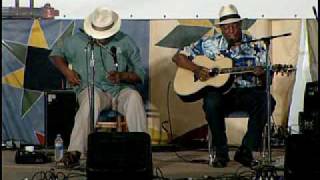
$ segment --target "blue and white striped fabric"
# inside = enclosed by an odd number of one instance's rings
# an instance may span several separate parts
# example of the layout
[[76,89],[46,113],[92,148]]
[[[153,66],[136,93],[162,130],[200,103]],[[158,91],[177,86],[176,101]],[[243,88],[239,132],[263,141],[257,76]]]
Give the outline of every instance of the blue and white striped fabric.
[[[204,37],[193,44],[185,48],[185,51],[193,58],[198,55],[204,55],[213,60],[219,56],[223,55],[225,57],[231,58],[234,62],[234,66],[262,66],[266,65],[266,48],[261,44],[255,43],[257,44],[242,44],[241,46],[234,49],[229,49],[227,40],[223,36],[222,34],[215,34],[214,36]],[[236,76],[234,87],[244,88],[245,87],[255,87],[261,83],[258,78],[251,74],[241,74]],[[242,43],[247,41],[252,40],[252,36],[242,33]]]

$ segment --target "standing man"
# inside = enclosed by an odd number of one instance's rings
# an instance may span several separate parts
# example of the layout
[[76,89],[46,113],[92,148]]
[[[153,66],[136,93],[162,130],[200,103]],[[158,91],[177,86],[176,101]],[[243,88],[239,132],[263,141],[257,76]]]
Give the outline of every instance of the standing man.
[[[117,110],[126,117],[129,132],[147,132],[146,122],[146,118],[143,101],[137,90],[135,90],[135,85],[144,81],[145,73],[141,63],[140,52],[134,41],[126,34],[120,32],[121,20],[118,14],[107,7],[97,7],[84,21],[83,27],[84,31],[75,34],[65,40],[62,47],[57,47],[51,52],[50,56],[58,69],[63,73],[70,85],[74,87],[79,104],[79,109],[76,114],[74,126],[71,134],[70,143],[68,150],[63,159],[66,166],[69,167],[79,162],[80,155],[85,156],[87,149],[87,141],[90,130],[90,98],[89,87],[94,73],[94,122],[97,121],[100,111],[107,108]],[[93,52],[95,72],[93,73],[90,66],[91,50],[93,44]],[[68,68],[68,64],[72,64],[72,70]]]
[[[236,75],[231,89],[228,93],[223,93],[216,89],[210,89],[206,91],[203,100],[203,109],[205,113],[207,121],[213,136],[212,143],[215,148],[215,156],[213,164],[214,167],[226,167],[229,160],[225,122],[224,118],[229,113],[235,110],[240,110],[248,112],[249,118],[247,131],[243,139],[242,144],[235,154],[234,160],[245,166],[250,166],[253,159],[252,151],[258,148],[261,143],[262,133],[267,120],[267,101],[265,89],[260,86],[264,84],[265,73],[262,67],[266,63],[265,58],[266,51],[264,47],[260,45],[244,44],[240,42],[248,41],[252,39],[250,35],[243,33],[241,29],[241,18],[235,6],[233,5],[228,5],[222,7],[219,13],[219,23],[216,25],[221,29],[221,33],[214,34],[213,36],[204,38],[196,42],[191,46],[186,48],[188,55],[180,54],[176,54],[173,59],[177,66],[187,69],[193,72],[200,81],[205,81],[210,78],[209,69],[197,65],[190,60],[199,55],[203,55],[214,61],[221,56],[230,58],[233,62],[234,66],[254,66],[256,70],[252,73]],[[275,104],[274,98],[271,98],[271,111],[273,112]]]

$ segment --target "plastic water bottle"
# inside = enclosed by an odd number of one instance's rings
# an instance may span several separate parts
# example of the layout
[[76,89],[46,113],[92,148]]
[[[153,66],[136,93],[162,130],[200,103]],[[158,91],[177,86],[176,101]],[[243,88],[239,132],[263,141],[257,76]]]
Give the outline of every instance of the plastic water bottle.
[[55,162],[59,162],[62,159],[63,155],[63,150],[64,152],[63,145],[63,140],[60,134],[57,134],[57,136],[55,140]]

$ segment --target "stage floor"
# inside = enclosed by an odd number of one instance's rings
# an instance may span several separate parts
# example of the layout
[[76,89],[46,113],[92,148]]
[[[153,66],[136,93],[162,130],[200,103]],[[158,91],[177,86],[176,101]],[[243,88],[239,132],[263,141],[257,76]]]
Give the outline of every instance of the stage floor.
[[[206,149],[201,149],[181,151],[177,151],[178,155],[184,158],[184,160],[178,157],[175,152],[152,152],[154,175],[158,174],[160,176],[162,171],[163,177],[171,179],[186,179],[191,177],[194,179],[206,179],[203,177],[215,177],[223,175],[229,175],[244,172],[249,172],[250,169],[242,167],[241,165],[233,160],[234,153],[236,149],[232,148],[230,151],[230,156],[231,160],[226,168],[215,168],[208,165],[206,161],[208,161],[208,153]],[[2,150],[2,179],[7,180],[31,180],[35,173],[41,171],[48,171],[53,168],[57,172],[61,171],[65,174],[74,173],[73,176],[85,175],[85,160],[82,160],[79,169],[73,170],[59,169],[55,167],[55,163],[37,164],[16,164],[14,161],[15,151],[7,150]],[[279,148],[275,149],[272,149],[272,159],[276,167],[283,168],[284,158],[285,153],[283,148]],[[255,153],[254,155],[257,159],[262,157],[262,153]],[[72,179],[87,179],[84,176],[80,177],[69,178]],[[186,162],[185,160],[192,160],[194,163]],[[278,175],[284,174],[281,171]]]

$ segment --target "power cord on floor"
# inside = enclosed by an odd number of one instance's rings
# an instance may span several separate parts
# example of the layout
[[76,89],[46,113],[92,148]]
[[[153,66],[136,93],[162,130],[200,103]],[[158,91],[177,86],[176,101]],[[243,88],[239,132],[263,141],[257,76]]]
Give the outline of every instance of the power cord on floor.
[[164,177],[162,170],[158,167],[156,167],[155,170],[155,176],[153,176],[153,180],[169,180],[169,178]]
[[[84,173],[76,173],[74,172],[66,174],[60,171],[57,171],[53,168],[49,169],[51,170],[45,171],[38,171],[34,173],[31,179],[32,180],[67,180],[73,178],[84,177],[87,175]],[[26,180],[28,179],[23,179]]]
[[70,173],[67,175],[68,179],[82,177],[86,177],[86,174],[84,173],[77,173],[73,172],[71,173]]
[[[167,103],[167,108],[168,120],[161,123],[162,128],[169,134],[170,133],[170,136],[172,139],[173,135],[172,123],[171,119],[170,104],[169,91],[172,84],[172,81],[170,81],[168,82],[167,91],[167,95],[166,93],[167,99],[166,97]],[[177,157],[181,159],[185,162],[192,163],[199,163],[204,164],[208,162],[204,160],[189,160],[185,158],[179,154],[178,153],[176,150],[173,151]],[[169,132],[167,128],[163,127],[165,126],[163,125],[167,123],[169,123],[170,132]]]
[[[170,132],[170,136],[172,139],[173,135],[172,121],[171,119],[170,104],[169,91],[172,84],[172,81],[169,81],[168,84],[167,88],[167,92],[166,97],[167,95],[167,108],[168,120],[163,122],[161,125],[164,130],[169,134]],[[207,164],[209,163],[208,160],[206,160],[200,159],[202,160],[196,159],[190,160],[185,158],[178,153],[175,148],[173,151],[177,157],[184,161],[185,162],[192,163],[203,164]],[[166,128],[165,128],[164,124],[167,124],[165,123],[169,123],[170,131]]]
[[[172,83],[171,81],[168,82],[167,91],[167,99],[166,97],[167,107],[168,121],[163,121],[169,123],[170,133],[170,137],[172,141],[173,135],[172,123],[171,119],[170,106],[169,93],[170,87]],[[165,128],[164,128],[168,134],[169,134],[168,130]],[[164,124],[165,123],[162,123],[162,127]]]

